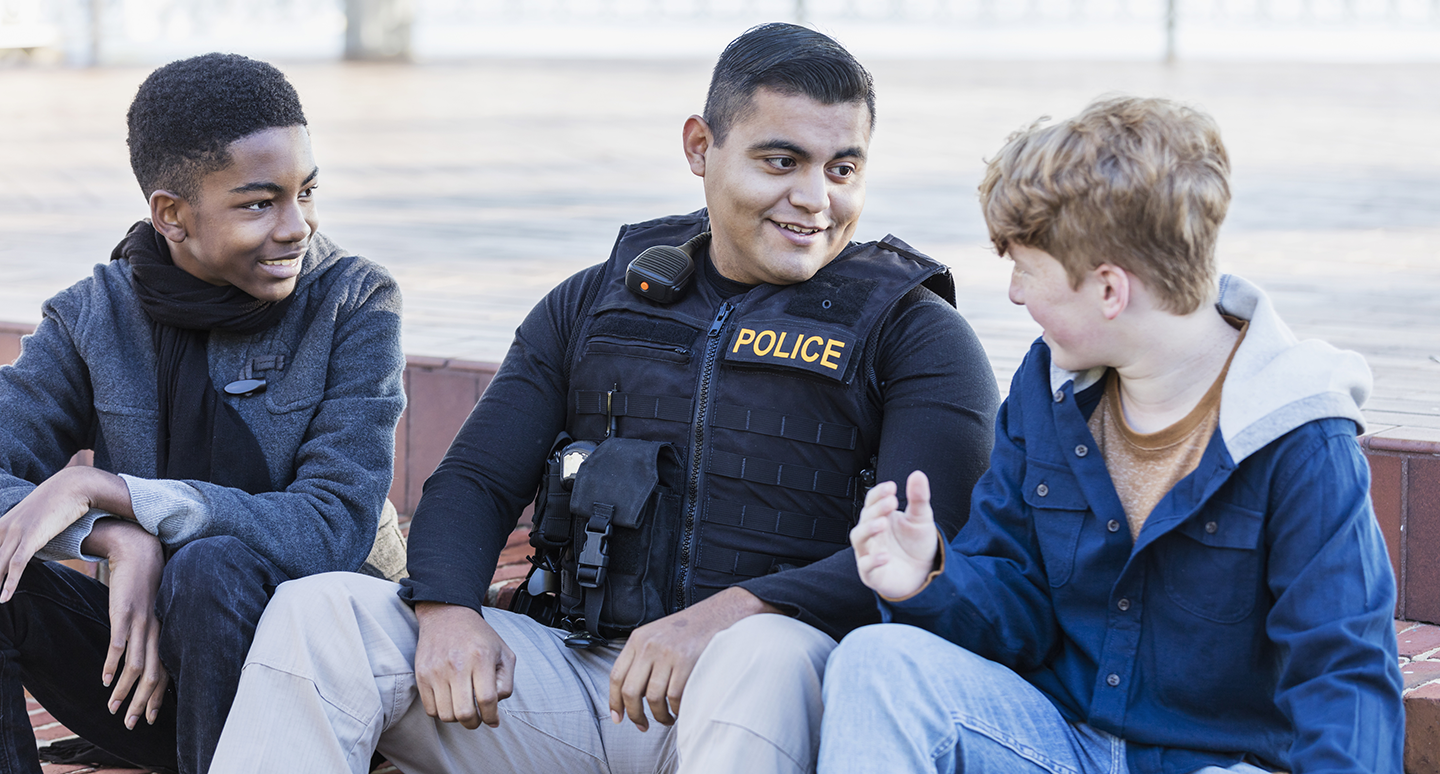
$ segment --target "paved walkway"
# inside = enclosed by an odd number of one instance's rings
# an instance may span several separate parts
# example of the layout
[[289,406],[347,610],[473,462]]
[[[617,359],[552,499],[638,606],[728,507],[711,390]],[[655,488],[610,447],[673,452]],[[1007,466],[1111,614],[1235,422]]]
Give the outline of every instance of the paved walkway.
[[[1002,388],[1038,328],[1004,296],[1009,264],[988,252],[973,193],[983,162],[1010,132],[1042,114],[1066,116],[1100,93],[1119,91],[1166,95],[1200,104],[1218,117],[1233,157],[1235,199],[1220,247],[1222,267],[1260,281],[1301,337],[1319,336],[1366,354],[1377,377],[1369,414],[1376,426],[1408,425],[1440,431],[1440,144],[1434,140],[1440,120],[1440,65],[1294,65],[909,62],[871,62],[879,89],[879,124],[873,145],[869,205],[859,235],[868,240],[892,231],[955,268],[961,307],[984,341]],[[322,169],[321,227],[342,243],[384,263],[400,280],[406,296],[406,352],[498,361],[520,319],[546,289],[574,271],[604,258],[619,224],[701,206],[701,183],[689,174],[678,148],[681,122],[702,105],[710,60],[667,62],[488,61],[462,65],[372,66],[308,64],[285,66],[305,101]],[[127,164],[123,113],[145,70],[0,70],[0,320],[34,322],[42,300],[102,261],[129,223],[147,213]]]

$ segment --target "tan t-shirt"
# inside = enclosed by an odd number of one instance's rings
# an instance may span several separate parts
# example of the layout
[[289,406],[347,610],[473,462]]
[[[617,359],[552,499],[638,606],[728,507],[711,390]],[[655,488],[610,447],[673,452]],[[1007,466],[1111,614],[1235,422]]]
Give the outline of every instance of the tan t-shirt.
[[[1137,537],[1151,511],[1172,487],[1196,468],[1218,424],[1222,387],[1234,349],[1224,367],[1204,396],[1189,414],[1169,427],[1150,434],[1138,433],[1129,426],[1121,409],[1121,397],[1118,373],[1112,368],[1106,375],[1107,382],[1104,395],[1088,421],[1088,427],[1101,453],[1127,517],[1132,538]],[[1227,321],[1241,331],[1235,347],[1242,341],[1249,323],[1227,317]]]

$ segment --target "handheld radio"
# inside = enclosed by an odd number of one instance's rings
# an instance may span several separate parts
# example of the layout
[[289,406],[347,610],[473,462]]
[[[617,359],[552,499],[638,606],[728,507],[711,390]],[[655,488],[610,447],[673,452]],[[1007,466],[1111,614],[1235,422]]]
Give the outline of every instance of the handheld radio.
[[712,232],[706,231],[691,239],[681,246],[658,245],[645,249],[626,267],[626,287],[636,294],[661,304],[671,304],[682,296],[694,271],[694,256],[697,251],[704,248],[710,240]]

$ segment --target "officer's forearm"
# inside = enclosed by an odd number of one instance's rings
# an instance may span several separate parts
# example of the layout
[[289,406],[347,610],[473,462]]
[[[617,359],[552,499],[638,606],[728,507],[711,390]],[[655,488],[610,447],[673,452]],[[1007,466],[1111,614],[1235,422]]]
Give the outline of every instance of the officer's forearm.
[[779,614],[780,610],[760,599],[750,592],[737,586],[733,586],[695,605],[690,609],[698,611],[702,610],[713,621],[718,624],[717,629],[723,629],[749,616],[766,613]]

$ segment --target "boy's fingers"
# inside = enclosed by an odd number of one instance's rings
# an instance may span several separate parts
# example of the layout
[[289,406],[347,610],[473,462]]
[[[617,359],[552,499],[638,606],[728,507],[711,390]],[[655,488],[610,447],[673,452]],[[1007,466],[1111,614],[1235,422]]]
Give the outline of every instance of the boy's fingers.
[[140,648],[127,647],[126,664],[121,671],[110,698],[110,704],[112,715],[116,712],[142,675],[143,655],[139,653]]
[[896,486],[893,481],[886,481],[877,484],[866,493],[865,504],[867,506],[873,505],[882,497],[895,494]]
[[162,670],[157,684],[147,702],[146,719],[147,724],[153,725],[158,717],[158,713],[163,703],[165,691],[168,686],[168,675]]
[[862,577],[888,562],[888,554],[879,552],[857,557],[857,569]]
[[931,494],[927,476],[922,471],[916,470],[910,474],[907,480],[907,513],[913,520],[933,521],[933,513],[930,501]]
[[108,649],[102,672],[102,685],[108,687],[112,685],[122,655],[125,649],[125,641],[122,633],[117,630]]
[[0,554],[0,571],[3,571],[4,579],[3,587],[0,587],[0,603],[8,602],[12,598],[24,569],[26,562],[19,550],[19,546],[7,542]]

